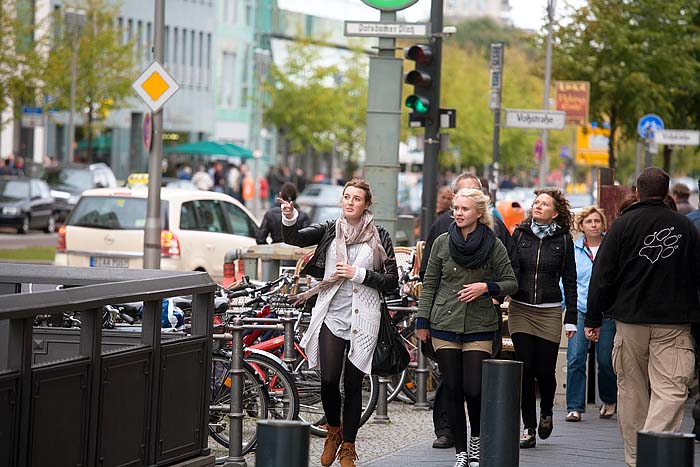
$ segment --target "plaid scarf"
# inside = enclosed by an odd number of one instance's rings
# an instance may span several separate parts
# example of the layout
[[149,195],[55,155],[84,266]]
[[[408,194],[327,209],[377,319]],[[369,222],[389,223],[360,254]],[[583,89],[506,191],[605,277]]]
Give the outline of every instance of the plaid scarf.
[[[335,239],[336,243],[336,261],[340,263],[347,263],[347,245],[351,245],[361,243],[368,243],[373,253],[373,261],[375,270],[378,270],[388,258],[383,246],[377,229],[373,219],[373,213],[369,210],[365,210],[359,223],[354,226],[349,223],[342,212],[335,225],[336,231]],[[295,299],[306,300],[312,296],[330,287],[335,283],[343,279],[334,272],[329,277],[322,280],[319,284],[305,292],[296,296]]]
[[538,238],[542,239],[547,236],[551,236],[555,231],[559,227],[557,223],[553,221],[549,224],[539,224],[533,219],[531,222],[531,230]]

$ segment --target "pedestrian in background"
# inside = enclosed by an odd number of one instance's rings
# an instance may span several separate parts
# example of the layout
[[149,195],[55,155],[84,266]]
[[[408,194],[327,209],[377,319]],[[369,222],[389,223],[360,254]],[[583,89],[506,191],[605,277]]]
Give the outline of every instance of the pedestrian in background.
[[[444,393],[456,454],[455,467],[478,467],[480,450],[481,376],[482,361],[491,357],[493,341],[500,317],[490,298],[504,296],[517,291],[517,284],[506,249],[492,231],[493,221],[489,207],[489,198],[478,189],[464,189],[455,193],[453,205],[454,220],[448,231],[437,238],[431,251],[421,293],[416,323],[416,336],[423,341],[430,339],[436,351],[445,389]],[[463,401],[467,402],[471,432],[467,439],[467,425]]]
[[453,195],[452,188],[447,185],[440,187],[437,193],[436,208],[436,218],[441,216],[444,213],[450,211],[452,204]]
[[[449,409],[444,396],[444,385],[441,380],[436,390],[433,411],[433,421],[436,438],[433,443],[433,448],[444,449],[454,447],[454,440],[449,417]],[[437,218],[433,224],[427,237],[420,269],[420,277],[424,278],[433,244],[438,237],[447,232],[453,221],[453,211],[449,209]],[[497,237],[506,248],[512,266],[517,276],[517,251],[516,246],[507,228],[498,218],[492,216],[493,220],[493,229]],[[474,189],[483,191],[481,182],[477,176],[470,172],[463,172],[454,179],[450,186],[454,195],[459,191],[465,189]],[[499,327],[494,336],[492,351],[492,356],[498,356],[501,348],[501,338],[502,321],[498,321]],[[498,315],[501,316],[500,305],[502,298],[497,297],[492,299]]]
[[205,166],[200,164],[197,171],[193,175],[191,181],[198,189],[206,191],[211,190],[214,185],[213,179],[209,174]]
[[[332,465],[337,456],[341,467],[354,467],[357,456],[355,442],[362,410],[362,386],[364,375],[371,373],[373,355],[377,342],[381,310],[384,305],[382,294],[394,291],[398,286],[398,272],[390,234],[375,222],[371,211],[372,195],[369,185],[362,179],[354,179],[345,184],[341,202],[341,213],[338,219],[299,229],[297,212],[292,203],[281,199],[283,239],[286,243],[302,247],[317,245],[313,256],[301,272],[323,280],[318,285],[297,297],[303,300],[318,295],[309,326],[300,344],[305,348],[310,368],[321,368],[321,399],[327,423],[327,435],[320,463],[325,467]],[[340,392],[340,374],[344,375],[344,404]]]
[[[278,243],[283,242],[282,229],[282,225],[281,206],[278,202],[266,212],[256,235],[256,244],[267,244],[268,235],[273,243]],[[276,199],[289,203],[293,203],[297,197],[297,190],[293,183],[287,182],[282,185]],[[295,208],[298,217],[296,222],[299,229],[304,229],[310,225],[310,220],[307,214],[302,210]]]
[[612,224],[600,249],[592,270],[585,323],[585,331],[588,338],[595,342],[600,340],[602,319],[606,317],[615,320],[616,328],[612,360],[617,377],[617,402],[618,418],[624,442],[626,463],[630,467],[636,466],[637,432],[641,430],[677,432],[681,426],[689,385],[694,378],[695,358],[690,330],[691,324],[700,322],[700,304],[698,300],[700,267],[700,239],[694,226],[688,218],[670,209],[663,201],[668,192],[670,176],[660,168],[652,167],[644,170],[636,181],[639,202],[632,205]]
[[[509,328],[517,359],[523,362],[521,409],[524,429],[520,442],[520,448],[532,448],[536,446],[535,427],[541,440],[547,439],[553,431],[553,407],[556,388],[556,364],[562,332],[562,292],[559,286],[560,279],[563,284],[563,294],[566,310],[564,317],[566,335],[570,340],[576,332],[577,312],[577,278],[573,242],[570,232],[572,217],[569,204],[560,190],[553,188],[535,189],[536,198],[530,214],[512,233],[518,249],[519,270],[518,275],[519,290],[513,295],[509,305]],[[536,414],[536,383],[539,388],[540,400],[540,417],[538,425]]]
[[[586,363],[589,343],[584,332],[584,324],[587,307],[588,291],[592,268],[607,228],[607,221],[602,209],[594,206],[584,207],[575,217],[574,228],[583,234],[574,243],[574,249],[577,277],[577,333],[568,341],[567,354],[567,368],[566,401],[567,409],[566,422],[577,422],[581,420],[581,414],[585,412],[586,384]],[[599,396],[603,403],[599,412],[600,418],[609,418],[615,414],[617,395],[616,376],[613,370],[611,357],[615,332],[615,322],[604,318],[599,339],[595,346],[595,353],[598,365],[597,383]]]
[[689,203],[690,190],[688,186],[682,183],[677,183],[672,186],[671,191],[671,195],[676,204],[677,212],[683,215],[686,215],[696,209]]

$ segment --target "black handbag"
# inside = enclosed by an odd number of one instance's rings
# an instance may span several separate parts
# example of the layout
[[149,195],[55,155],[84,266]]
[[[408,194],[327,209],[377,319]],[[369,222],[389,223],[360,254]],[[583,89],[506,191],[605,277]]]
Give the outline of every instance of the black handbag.
[[380,312],[381,314],[377,344],[374,351],[372,366],[372,374],[377,376],[388,377],[401,373],[408,367],[410,356],[396,328],[391,321],[386,304],[382,303]]

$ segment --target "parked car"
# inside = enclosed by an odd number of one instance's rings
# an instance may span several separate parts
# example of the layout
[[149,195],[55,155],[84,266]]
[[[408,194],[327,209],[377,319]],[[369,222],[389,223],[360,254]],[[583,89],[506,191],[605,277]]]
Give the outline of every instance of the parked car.
[[54,206],[55,200],[51,195],[49,186],[43,181],[39,179],[27,177],[0,176],[0,226],[16,228],[18,233],[25,234],[31,229],[41,229],[48,233],[53,233],[56,228],[56,218]]
[[298,207],[306,212],[309,216],[312,224],[338,218],[341,212],[340,204],[344,187],[339,185],[312,184],[307,186],[303,192],[298,197],[295,203]]
[[[255,237],[259,222],[244,206],[230,196],[221,193],[163,188],[161,192],[161,268],[165,270],[206,271],[216,280],[223,278],[223,265],[226,252],[236,248],[244,248],[256,244]],[[148,191],[145,187],[121,188],[87,190],[83,195],[63,226],[59,230],[59,236],[55,259],[55,265],[96,267],[142,268],[144,232],[146,217]]]
[[51,188],[51,194],[56,200],[58,220],[63,221],[75,206],[81,194],[86,190],[94,188],[108,188],[117,186],[117,181],[110,167],[104,163],[94,163],[88,165],[74,164],[45,168],[42,173],[41,178],[47,182]]

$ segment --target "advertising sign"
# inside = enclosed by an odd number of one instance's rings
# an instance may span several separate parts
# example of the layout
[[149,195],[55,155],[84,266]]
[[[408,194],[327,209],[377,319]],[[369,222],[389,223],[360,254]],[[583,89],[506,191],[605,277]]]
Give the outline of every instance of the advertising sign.
[[588,125],[578,127],[577,134],[576,165],[604,166],[608,166],[609,162],[609,158],[608,151],[609,147],[610,130],[605,128],[593,127]]
[[566,125],[586,125],[588,122],[588,115],[590,91],[590,86],[589,82],[581,81],[555,81],[556,109],[566,113]]

